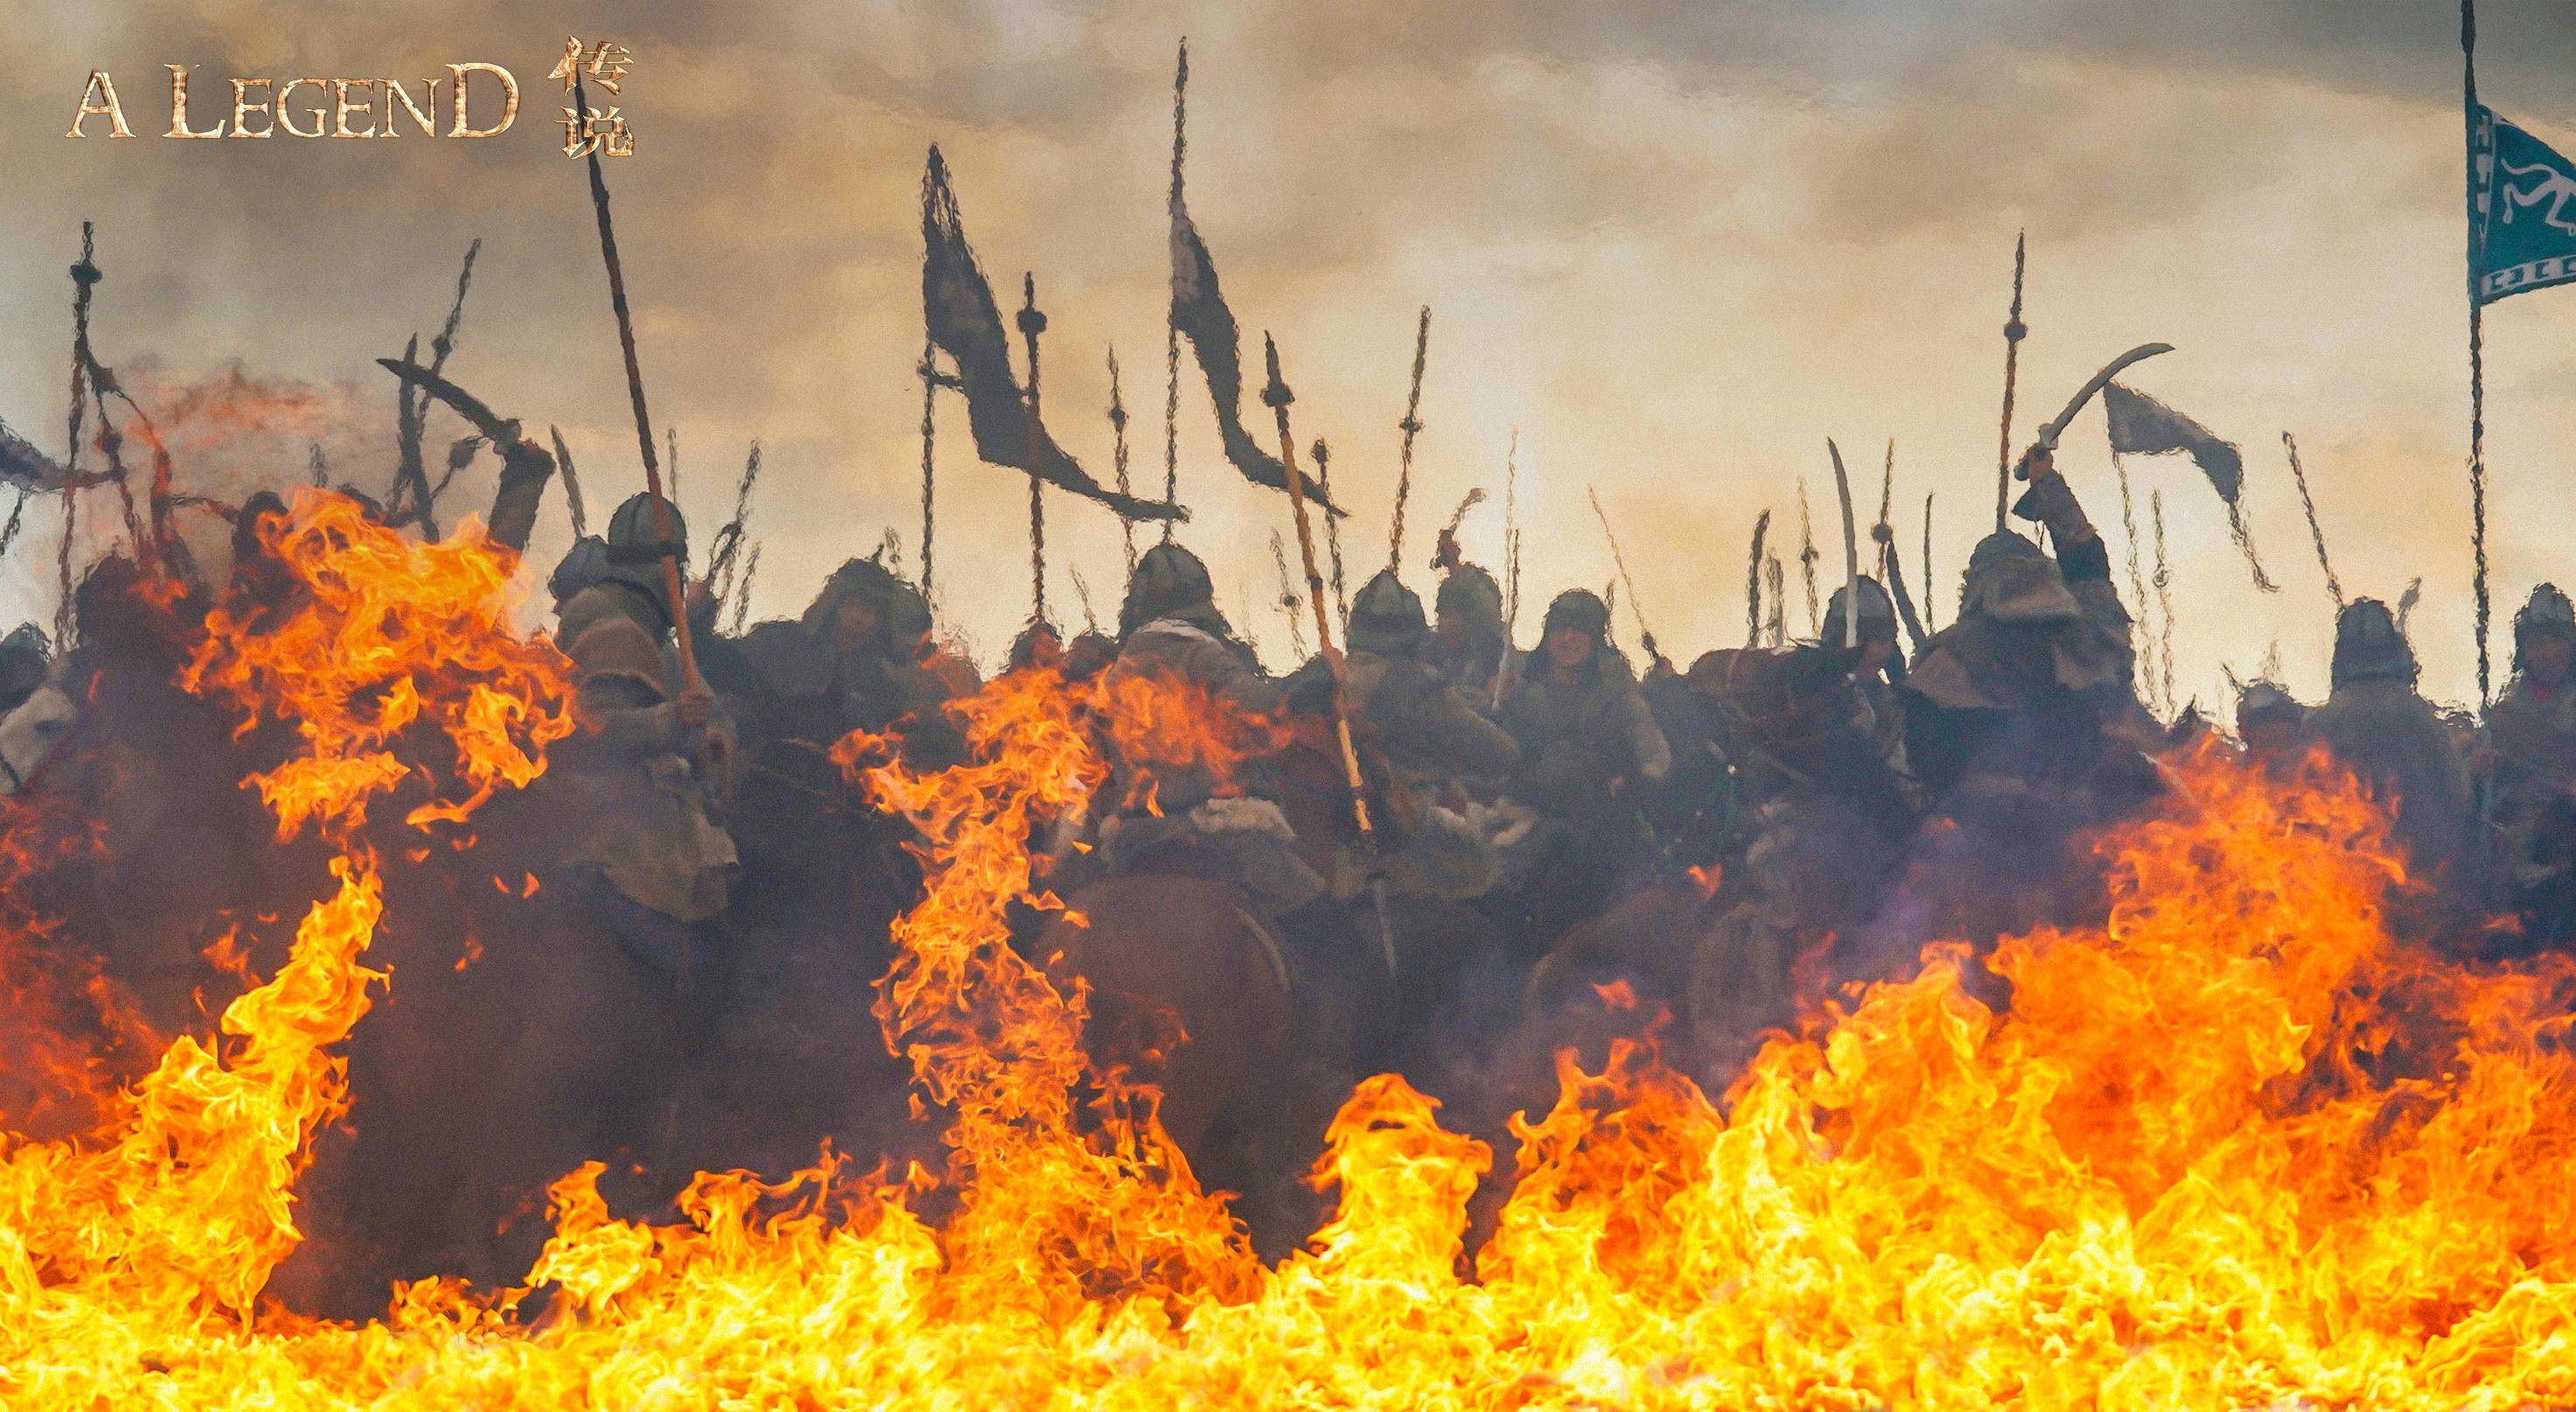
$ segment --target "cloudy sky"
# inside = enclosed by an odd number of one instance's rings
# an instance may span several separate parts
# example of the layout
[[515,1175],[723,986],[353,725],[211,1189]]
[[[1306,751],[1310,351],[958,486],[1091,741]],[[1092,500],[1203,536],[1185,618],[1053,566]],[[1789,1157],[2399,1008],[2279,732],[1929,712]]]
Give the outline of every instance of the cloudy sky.
[[[1686,653],[1742,638],[1746,535],[1766,505],[1793,550],[1803,475],[1830,581],[1840,560],[1825,437],[1846,448],[1872,518],[1882,451],[1895,440],[1902,542],[1914,553],[1929,491],[1942,618],[1969,546],[1989,526],[2013,233],[2031,239],[2019,410],[2023,435],[2110,354],[2150,338],[2178,345],[2133,380],[2244,446],[2254,536],[2281,592],[2256,594],[2208,488],[2184,463],[2132,461],[2140,501],[2165,490],[2179,694],[2213,697],[2223,663],[2250,673],[2275,643],[2295,689],[2323,692],[2330,608],[2279,444],[2295,430],[2346,590],[2392,597],[2421,575],[2415,635],[2436,695],[2471,695],[2458,14],[2443,0],[1682,0],[1665,3],[887,3],[321,5],[13,0],[0,93],[0,417],[61,452],[71,262],[83,218],[99,223],[98,350],[165,404],[233,368],[295,390],[296,414],[258,438],[190,446],[188,474],[217,483],[301,476],[307,440],[325,442],[335,474],[377,485],[390,476],[390,382],[371,364],[443,317],[467,242],[485,242],[453,374],[508,415],[563,427],[597,516],[641,476],[581,169],[558,153],[551,68],[568,31],[636,52],[624,99],[639,149],[609,172],[655,418],[680,432],[684,505],[702,528],[722,519],[747,444],[764,443],[757,615],[792,613],[839,559],[919,534],[919,179],[930,142],[949,155],[971,238],[997,279],[1038,276],[1050,427],[1105,480],[1109,346],[1120,352],[1139,477],[1159,479],[1171,57],[1190,38],[1190,202],[1249,337],[1275,331],[1287,360],[1300,436],[1330,439],[1355,581],[1382,561],[1416,307],[1434,307],[1406,572],[1423,588],[1430,532],[1472,485],[1496,492],[1466,529],[1472,555],[1499,558],[1504,451],[1519,429],[1527,631],[1547,593],[1613,574],[1584,490],[1597,485],[1658,635]],[[2565,575],[2576,427],[2576,292],[2556,291],[2489,309],[2487,439],[2499,628],[2535,577]],[[506,65],[526,89],[518,127],[496,140],[171,142],[165,63],[191,64],[202,94],[235,76],[427,76],[466,60]],[[938,581],[944,616],[990,656],[1027,610],[1025,480],[975,462],[953,402],[939,433]],[[1222,464],[1204,391],[1185,382],[1179,431],[1184,534],[1275,662],[1287,654],[1268,542],[1286,508]],[[2576,6],[2490,0],[2482,13],[2481,97],[2576,151]],[[1059,495],[1048,520],[1059,604],[1080,576],[1107,615],[1122,571],[1116,521]],[[0,611],[49,616],[56,518],[39,515],[0,573]],[[2096,411],[2071,432],[2062,462],[2121,557],[2120,507]],[[138,140],[62,137],[91,68],[113,73]],[[549,565],[571,533],[552,503],[533,558]],[[1793,560],[1790,621],[1806,624]]]

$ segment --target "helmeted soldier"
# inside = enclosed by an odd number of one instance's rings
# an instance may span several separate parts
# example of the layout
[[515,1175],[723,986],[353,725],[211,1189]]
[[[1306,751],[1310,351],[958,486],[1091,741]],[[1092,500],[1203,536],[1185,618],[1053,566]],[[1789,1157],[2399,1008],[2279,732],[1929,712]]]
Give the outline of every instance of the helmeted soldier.
[[709,691],[685,686],[670,640],[674,621],[662,561],[667,554],[685,561],[686,528],[676,507],[665,507],[672,539],[659,538],[649,491],[619,506],[581,586],[559,605],[557,639],[571,662],[575,712],[583,730],[561,747],[547,787],[564,795],[557,814],[578,824],[561,860],[580,875],[622,942],[678,985],[693,983],[709,959],[702,925],[724,910],[737,857],[731,839],[713,818],[731,731]]
[[2374,598],[2353,599],[2338,618],[2331,664],[2332,689],[2327,700],[2309,715],[2310,729],[2385,803],[2394,804],[2396,840],[2404,845],[2415,868],[2429,875],[2457,860],[2470,832],[2471,802],[2467,773],[2451,732],[2438,711],[2415,689],[2419,669],[2411,647],[2385,604]]
[[953,763],[963,746],[941,708],[953,692],[921,659],[930,616],[916,591],[875,558],[853,558],[835,570],[799,619],[759,623],[741,641],[741,656],[747,664],[753,733],[763,744],[762,758],[778,769],[770,745],[795,741],[803,752],[827,751],[853,730],[899,735],[906,758],[919,767]]
[[2264,678],[2242,685],[2236,703],[2236,732],[2250,763],[2278,777],[2293,769],[2303,757],[2311,738],[2307,727],[2308,708],[2278,684]]
[[1435,594],[1433,627],[1434,637],[1425,658],[1446,681],[1482,700],[1489,700],[1507,647],[1503,593],[1489,572],[1463,560],[1454,536],[1444,530],[1439,541],[1437,562],[1444,572]]
[[1113,670],[1166,673],[1191,682],[1255,713],[1275,713],[1285,700],[1281,689],[1262,669],[1252,650],[1241,642],[1213,600],[1213,583],[1203,561],[1183,547],[1166,541],[1147,550],[1137,563],[1120,612],[1120,656]]
[[2513,678],[2488,713],[2486,746],[2493,763],[2493,809],[2513,896],[2535,940],[2559,941],[2576,928],[2576,607],[2554,584],[2538,584],[2514,620]]
[[2133,770],[2110,782],[2096,774],[2113,756],[2131,764],[2137,753],[2114,748],[2155,734],[2134,696],[2131,621],[2111,584],[2107,549],[2044,450],[2030,460],[2030,486],[2014,513],[2048,526],[2057,552],[2054,559],[2019,534],[1999,530],[1976,545],[1966,571],[1959,618],[1927,641],[1903,684],[1909,760],[1931,798],[1952,803],[2032,803],[2045,813],[2133,783]]
[[1540,646],[1514,663],[1500,718],[1521,748],[1521,761],[1505,784],[1506,805],[1534,811],[1539,826],[1515,845],[1506,831],[1506,868],[1535,904],[1532,919],[1542,936],[1595,911],[1606,901],[1631,853],[1645,842],[1643,803],[1672,768],[1670,748],[1646,705],[1628,663],[1607,640],[1608,610],[1602,599],[1585,589],[1570,589],[1552,599],[1543,621]]
[[[1390,809],[1397,837],[1382,843],[1388,884],[1394,891],[1455,897],[1475,896],[1491,886],[1495,867],[1491,849],[1463,816],[1469,784],[1499,780],[1516,765],[1520,751],[1511,736],[1482,715],[1467,693],[1451,686],[1425,658],[1432,636],[1418,597],[1388,568],[1373,576],[1352,601],[1341,685],[1356,744],[1368,762],[1389,776]],[[1334,683],[1328,662],[1318,655],[1285,681],[1292,704],[1318,714],[1330,711]]]
[[[1324,899],[1327,881],[1298,855],[1296,837],[1278,803],[1257,793],[1254,782],[1222,780],[1205,766],[1176,761],[1121,760],[1118,768],[1129,784],[1116,793],[1139,802],[1100,822],[1100,862],[1113,871],[1164,868],[1174,858],[1191,867],[1208,858],[1275,918],[1297,912]],[[1121,606],[1119,655],[1101,673],[1105,684],[1127,676],[1185,683],[1205,692],[1218,703],[1255,716],[1275,716],[1286,707],[1285,690],[1268,676],[1213,603],[1213,584],[1204,564],[1190,551],[1167,541],[1141,555]],[[1133,787],[1139,776],[1151,776],[1150,808]]]

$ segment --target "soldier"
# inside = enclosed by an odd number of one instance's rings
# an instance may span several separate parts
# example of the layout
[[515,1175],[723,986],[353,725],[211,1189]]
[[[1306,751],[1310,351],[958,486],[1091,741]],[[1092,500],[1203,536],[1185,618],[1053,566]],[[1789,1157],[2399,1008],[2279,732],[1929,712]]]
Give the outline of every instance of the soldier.
[[1161,672],[1187,680],[1255,714],[1275,714],[1285,702],[1282,690],[1263,670],[1253,651],[1239,640],[1213,600],[1213,583],[1203,562],[1181,546],[1166,542],[1149,549],[1139,560],[1120,611],[1120,653],[1113,670]]
[[936,768],[959,759],[964,745],[940,708],[954,693],[922,660],[930,616],[916,592],[876,559],[850,559],[834,572],[799,619],[765,622],[754,627],[740,643],[754,735],[762,744],[763,768],[784,768],[772,747],[786,742],[807,755],[826,751],[854,730],[898,735],[906,760],[919,768]]
[[1536,894],[1533,919],[1546,936],[1604,904],[1633,848],[1645,840],[1639,801],[1670,772],[1670,748],[1641,696],[1629,664],[1607,641],[1608,611],[1602,599],[1585,589],[1559,593],[1544,616],[1540,646],[1514,666],[1501,719],[1521,748],[1521,761],[1505,786],[1507,800],[1537,814],[1539,825],[1514,852],[1531,867],[1525,875]]
[[2405,847],[2413,868],[2430,877],[2459,862],[2472,820],[2470,790],[2462,758],[2439,712],[2416,691],[2418,663],[2386,605],[2374,598],[2353,599],[2338,618],[2331,664],[2332,689],[2327,701],[2310,713],[2309,727],[2395,814],[2394,839]]
[[[1353,600],[1341,687],[1356,742],[1371,765],[1384,764],[1397,837],[1383,843],[1389,886],[1398,892],[1459,898],[1476,896],[1491,886],[1495,867],[1491,849],[1464,817],[1468,781],[1497,781],[1517,764],[1519,748],[1510,735],[1480,714],[1466,693],[1450,685],[1424,657],[1432,636],[1418,597],[1387,568],[1373,577]],[[1330,711],[1333,681],[1328,663],[1318,655],[1285,682],[1292,704],[1319,715]],[[1358,891],[1355,858],[1346,858],[1339,893],[1347,897]]]
[[1444,529],[1439,540],[1437,562],[1444,572],[1435,596],[1433,631],[1435,635],[1425,657],[1447,682],[1484,702],[1490,699],[1507,644],[1501,590],[1487,571],[1463,560],[1454,536]]
[[2305,756],[2310,740],[2307,724],[2307,708],[2276,683],[2259,679],[2240,688],[2236,708],[2237,735],[2245,751],[2247,762],[2278,779],[2294,770]]
[[[2029,487],[2014,512],[2048,527],[2057,551],[2054,561],[2028,538],[1999,530],[1976,545],[1966,571],[1959,618],[1927,641],[1902,687],[1908,757],[1929,796],[1945,806],[2084,815],[2103,805],[2118,808],[2138,783],[2135,744],[2156,733],[2133,695],[2131,621],[2110,582],[2108,552],[2044,448],[2029,460]],[[2050,826],[2061,829],[2076,819],[2062,816]]]
[[[1134,803],[1099,823],[1099,862],[1113,872],[1211,869],[1242,888],[1272,919],[1283,920],[1329,901],[1325,879],[1299,855],[1296,837],[1277,801],[1251,793],[1245,781],[1224,781],[1203,766],[1124,759],[1118,768],[1129,787],[1112,792]],[[1127,676],[1183,682],[1203,690],[1220,705],[1260,718],[1281,714],[1287,699],[1213,603],[1213,584],[1202,561],[1176,544],[1162,542],[1140,557],[1121,607],[1119,655],[1101,673],[1106,684]],[[1302,917],[1289,930],[1319,931],[1318,915]],[[1140,775],[1151,776],[1150,805],[1133,786]]]
[[2487,751],[2492,762],[2494,811],[2511,897],[2525,918],[2527,939],[2534,945],[2558,943],[2576,927],[2576,689],[2576,607],[2555,585],[2539,584],[2514,619],[2513,678],[2487,714]]
[[724,910],[737,858],[731,839],[711,818],[723,785],[722,762],[731,750],[730,727],[707,688],[684,686],[670,643],[673,621],[662,564],[665,554],[685,555],[685,527],[676,508],[666,507],[674,540],[666,545],[654,535],[650,493],[633,496],[618,508],[597,556],[596,578],[560,604],[557,639],[571,660],[575,711],[583,730],[560,749],[559,789],[579,797],[560,813],[585,825],[562,860],[582,875],[592,896],[628,947],[677,985],[694,984],[709,957],[701,926]]

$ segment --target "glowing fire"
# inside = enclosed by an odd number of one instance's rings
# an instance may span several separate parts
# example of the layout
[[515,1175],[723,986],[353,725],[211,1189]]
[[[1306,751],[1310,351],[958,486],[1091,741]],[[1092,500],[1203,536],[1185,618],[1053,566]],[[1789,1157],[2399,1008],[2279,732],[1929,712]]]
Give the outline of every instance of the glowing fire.
[[[2382,909],[2403,882],[2376,814],[2333,780],[2275,786],[2208,756],[2185,769],[2190,794],[2104,843],[2114,909],[2106,928],[2013,939],[1990,962],[2013,989],[2008,1015],[1970,998],[1955,949],[1764,1052],[1722,1104],[1628,1044],[1596,1075],[1565,1061],[1555,1108],[1517,1125],[1510,1198],[1472,1255],[1466,1203],[1493,1159],[1396,1078],[1370,1078],[1350,1098],[1313,1173],[1339,1206],[1305,1251],[1265,1267],[1158,1132],[1151,1093],[1094,1071],[1079,1049],[1082,997],[1061,995],[1006,945],[1004,904],[1028,891],[1032,822],[1081,807],[1110,780],[1095,727],[1130,728],[1172,705],[1021,672],[961,706],[974,762],[937,775],[869,765],[871,786],[933,840],[927,898],[902,921],[878,1014],[948,1120],[949,1170],[851,1181],[827,1164],[781,1183],[702,1176],[672,1227],[617,1220],[587,1167],[556,1186],[557,1234],[529,1278],[555,1289],[544,1317],[521,1323],[522,1297],[427,1283],[400,1290],[383,1324],[342,1328],[254,1309],[261,1277],[287,1243],[296,1154],[337,1091],[325,1048],[365,1006],[358,950],[375,915],[363,865],[307,921],[288,969],[228,1012],[223,1053],[178,1043],[118,1127],[88,1142],[14,1147],[0,1177],[0,1401],[13,1406],[1344,1406],[2503,1407],[2576,1401],[2576,1205],[2563,1192],[2576,1135],[2576,1072],[2564,1033],[2576,969],[2469,969],[2393,942]],[[342,704],[313,753],[353,759],[384,749],[383,715]],[[548,709],[532,698],[506,719],[530,741]],[[354,663],[332,680],[356,694],[385,679]],[[478,637],[498,693],[513,656]],[[302,818],[348,818],[339,802],[303,806]]]
[[242,735],[269,719],[291,723],[305,746],[295,758],[253,780],[278,818],[281,838],[317,819],[345,829],[364,823],[367,800],[424,767],[400,760],[391,745],[425,721],[439,729],[453,750],[450,772],[472,791],[463,800],[435,799],[409,811],[409,822],[460,821],[501,787],[524,787],[541,772],[544,748],[573,732],[561,656],[547,642],[521,640],[509,631],[506,589],[516,557],[494,549],[471,521],[444,543],[422,543],[375,524],[349,498],[301,490],[290,514],[262,525],[261,541],[295,579],[298,600],[288,609],[227,604],[214,610],[182,684],[191,691],[219,694],[243,713]]

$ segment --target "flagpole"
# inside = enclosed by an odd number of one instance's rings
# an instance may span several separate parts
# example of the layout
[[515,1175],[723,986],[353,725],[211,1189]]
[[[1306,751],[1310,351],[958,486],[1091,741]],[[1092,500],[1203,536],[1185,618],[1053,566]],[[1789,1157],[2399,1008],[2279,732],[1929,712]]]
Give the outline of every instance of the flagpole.
[[2475,624],[2479,702],[2482,710],[2489,701],[2491,671],[2489,644],[2491,609],[2486,541],[2485,472],[2483,462],[2482,308],[2479,285],[2483,251],[2477,205],[2479,178],[2476,164],[2478,100],[2476,96],[2474,62],[2475,29],[2474,0],[2461,0],[2461,40],[2463,59],[2465,201],[2468,220],[2467,247],[2468,341],[2471,404],[2469,465],[2472,506]]
[[2018,345],[2026,336],[2026,327],[2022,321],[2026,239],[2026,231],[2017,233],[2012,298],[2004,333],[2008,343],[2001,417],[1995,528],[1999,533],[2006,529],[2012,450],[2013,418]]

